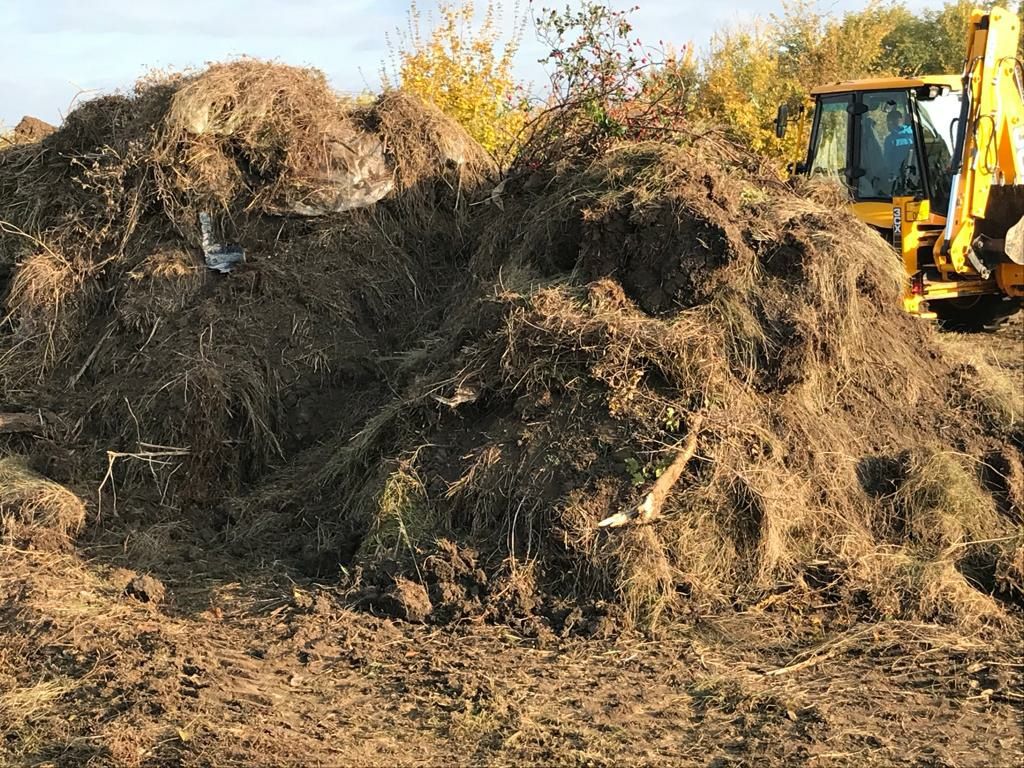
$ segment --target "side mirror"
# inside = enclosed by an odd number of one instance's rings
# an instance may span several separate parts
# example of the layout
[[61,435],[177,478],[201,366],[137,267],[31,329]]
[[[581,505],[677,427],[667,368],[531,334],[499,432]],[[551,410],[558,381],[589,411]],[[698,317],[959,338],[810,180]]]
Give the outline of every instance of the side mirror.
[[778,107],[777,115],[775,121],[775,133],[777,138],[781,139],[785,137],[787,131],[789,110],[788,105],[783,104]]
[[925,85],[916,89],[916,96],[919,101],[931,101],[948,92],[949,88],[944,86],[934,85]]

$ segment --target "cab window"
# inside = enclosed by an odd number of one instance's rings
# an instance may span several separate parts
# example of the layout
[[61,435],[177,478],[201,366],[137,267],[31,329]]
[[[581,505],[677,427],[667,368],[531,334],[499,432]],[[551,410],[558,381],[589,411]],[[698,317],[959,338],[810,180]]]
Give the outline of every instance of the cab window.
[[818,103],[816,137],[813,150],[814,154],[809,165],[812,174],[833,176],[845,184],[848,161],[848,137],[849,107],[851,103],[851,95],[823,96]]
[[857,166],[854,176],[857,199],[890,199],[897,196],[924,196],[924,185],[917,158],[916,139],[908,91],[881,91],[862,94],[862,107],[858,109],[859,115]]
[[958,92],[951,92],[947,88],[936,97],[929,99],[919,98],[917,103],[921,117],[921,126],[927,170],[931,184],[932,209],[943,213],[949,205],[953,172],[953,154],[955,150],[957,124],[960,118],[962,95]]

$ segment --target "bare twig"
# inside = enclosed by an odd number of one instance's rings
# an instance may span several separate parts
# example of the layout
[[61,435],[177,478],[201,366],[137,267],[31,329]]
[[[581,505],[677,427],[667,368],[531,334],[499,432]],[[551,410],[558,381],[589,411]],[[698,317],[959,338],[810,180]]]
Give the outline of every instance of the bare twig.
[[102,345],[114,330],[114,325],[110,323],[104,333],[94,346],[84,362],[77,372],[71,377],[68,384],[68,389],[73,388],[81,377],[82,377],[97,355]]
[[51,256],[61,261],[67,261],[59,256],[42,240],[27,233],[11,222],[0,220],[0,232],[23,237],[47,252]]
[[148,450],[136,452],[125,452],[107,451],[108,465],[107,470],[97,490],[97,518],[101,518],[103,490],[110,481],[114,505],[114,513],[116,516],[116,488],[113,482],[113,468],[117,460],[123,458],[140,460],[148,464],[167,465],[173,463],[171,459],[184,457],[190,455],[191,451],[186,448],[179,448],[159,446],[154,446],[163,450]]

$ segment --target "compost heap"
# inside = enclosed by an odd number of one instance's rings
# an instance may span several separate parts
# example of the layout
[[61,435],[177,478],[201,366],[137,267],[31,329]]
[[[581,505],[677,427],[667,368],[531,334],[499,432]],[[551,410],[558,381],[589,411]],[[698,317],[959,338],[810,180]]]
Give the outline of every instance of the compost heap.
[[[249,61],[215,66],[196,76],[141,83],[134,94],[100,97],[71,112],[61,129],[40,143],[19,146],[0,152],[0,278],[6,286],[1,368],[5,400],[47,416],[47,436],[57,454],[74,445],[91,446],[74,454],[90,478],[109,452],[118,488],[138,479],[162,496],[178,495],[197,502],[220,498],[261,475],[269,463],[332,425],[317,399],[350,400],[349,382],[379,378],[381,359],[409,344],[440,307],[437,297],[468,258],[461,222],[466,209],[459,197],[492,172],[489,158],[459,127],[419,100],[396,92],[363,107],[340,100],[317,72]],[[214,222],[215,250],[244,250],[245,260],[224,276],[206,267],[200,215]]]
[[[1020,389],[965,348],[898,310],[901,268],[881,239],[845,212],[842,198],[830,189],[783,185],[750,155],[706,133],[670,144],[621,144],[584,167],[557,167],[511,176],[497,186],[485,154],[437,111],[398,92],[363,107],[339,101],[316,73],[245,61],[85,103],[48,139],[0,152],[0,251],[9,273],[2,347],[4,399],[45,421],[42,438],[9,437],[6,452],[28,452],[31,471],[159,517],[161,505],[188,505],[216,539],[250,554],[270,545],[321,578],[340,579],[354,604],[420,621],[545,617],[566,627],[609,616],[626,625],[770,604],[795,615],[826,604],[841,612],[992,624],[1005,621],[1024,588],[1024,479]],[[206,270],[198,221],[201,211],[214,214],[220,235],[243,246],[247,259],[224,276]]]

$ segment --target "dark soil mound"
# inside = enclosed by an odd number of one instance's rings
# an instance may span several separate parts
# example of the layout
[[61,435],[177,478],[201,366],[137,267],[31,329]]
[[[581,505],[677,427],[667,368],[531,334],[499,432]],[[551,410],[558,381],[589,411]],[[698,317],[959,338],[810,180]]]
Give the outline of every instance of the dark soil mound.
[[[372,394],[390,355],[406,347],[434,323],[444,294],[470,253],[463,230],[467,198],[492,169],[485,153],[434,108],[398,92],[365,106],[346,103],[329,90],[320,73],[247,60],[213,67],[197,76],[142,83],[132,96],[108,96],[84,103],[45,141],[0,151],[0,262],[7,264],[1,378],[7,400],[56,414],[47,437],[81,446],[93,471],[112,463],[106,490],[146,484],[166,498],[219,499],[284,456],[353,416],[353,407]],[[200,214],[211,217],[215,238],[242,247],[246,259],[226,275],[207,269]]]
[[[996,370],[897,309],[902,270],[884,242],[850,215],[834,190],[784,185],[741,150],[709,138],[618,147],[585,167],[550,169],[493,187],[488,156],[435,109],[397,92],[364,106],[339,100],[318,73],[243,60],[85,103],[43,142],[0,150],[0,265],[7,266],[0,385],[15,412],[44,414],[43,438],[5,437],[7,451],[30,450],[35,465],[101,492],[101,502],[130,499],[138,517],[183,511],[248,554],[269,551],[325,578],[346,577],[357,604],[414,621],[556,619],[561,628],[638,623],[760,605],[791,617],[827,604],[835,613],[1000,623],[1021,589],[1021,393]],[[241,249],[246,257],[223,275],[207,265]]]
[[[1000,619],[1001,603],[977,590],[968,563],[1009,574],[1021,551],[1019,504],[998,502],[984,486],[986,450],[1009,444],[1020,425],[1020,402],[991,371],[967,364],[930,329],[898,310],[899,266],[881,239],[846,213],[830,189],[795,190],[757,172],[752,158],[722,159],[721,148],[696,142],[691,146],[626,146],[586,168],[552,177],[532,191],[505,191],[507,209],[479,226],[482,241],[473,263],[485,287],[407,364],[412,383],[369,419],[361,431],[315,451],[251,501],[259,513],[283,508],[304,526],[332,532],[341,561],[363,567],[372,593],[384,589],[397,561],[403,578],[419,578],[436,593],[436,581],[422,565],[457,550],[435,548],[439,536],[467,542],[478,554],[475,600],[489,616],[512,591],[529,592],[550,605],[618,606],[633,621],[774,601],[791,606],[828,602],[883,615],[939,618],[967,623]],[[465,614],[464,590],[452,599],[430,595],[437,615]]]

